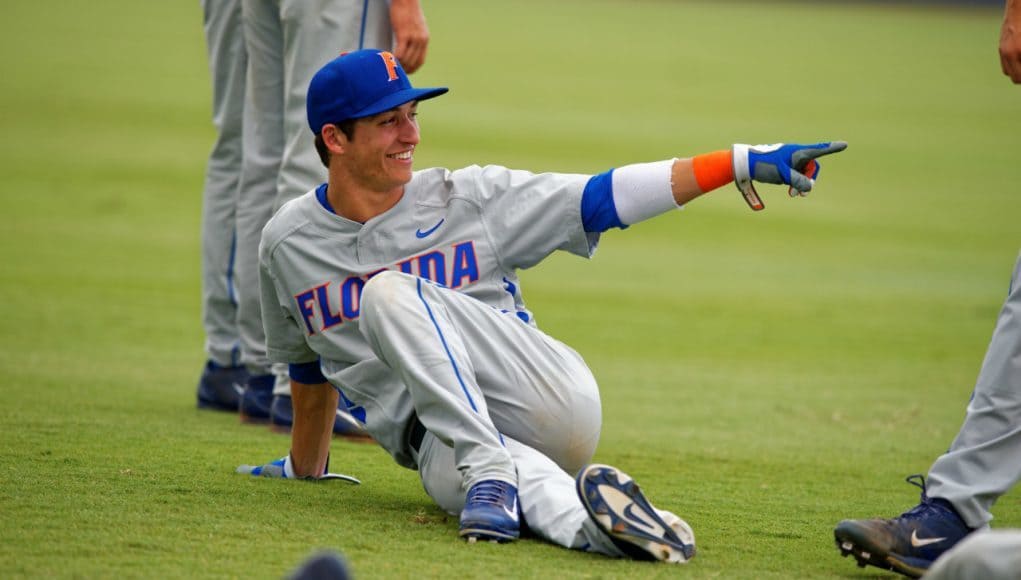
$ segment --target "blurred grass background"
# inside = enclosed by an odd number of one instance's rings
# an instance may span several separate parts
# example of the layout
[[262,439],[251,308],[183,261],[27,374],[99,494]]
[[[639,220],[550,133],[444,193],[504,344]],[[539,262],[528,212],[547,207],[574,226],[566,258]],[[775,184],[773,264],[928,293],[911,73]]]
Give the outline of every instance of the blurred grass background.
[[[585,354],[603,388],[604,430],[596,460],[618,465],[636,477],[656,504],[683,515],[696,530],[700,556],[685,568],[612,561],[527,540],[509,546],[466,546],[456,538],[456,523],[432,506],[412,472],[398,468],[378,448],[337,441],[333,464],[366,482],[358,487],[249,480],[233,474],[234,465],[283,455],[287,438],[236,424],[236,417],[194,411],[194,387],[202,362],[198,269],[200,188],[213,133],[209,119],[210,90],[198,3],[13,1],[0,24],[0,162],[4,224],[0,231],[0,367],[7,382],[0,395],[0,567],[11,577],[281,577],[317,546],[343,551],[358,577],[674,577],[780,578],[875,577],[837,556],[830,530],[843,517],[894,516],[918,500],[903,476],[925,471],[956,435],[1021,243],[1019,177],[1021,94],[998,70],[999,9],[869,3],[575,0],[425,3],[433,38],[427,63],[413,83],[451,86],[451,94],[422,105],[418,167],[495,163],[538,171],[597,172],[622,164],[698,153],[742,143],[847,139],[849,151],[825,160],[818,188],[808,199],[789,200],[781,188],[761,187],[768,209],[753,214],[730,186],[696,201],[682,212],[606,235],[593,262],[559,255],[523,275],[527,298],[543,329]],[[1021,496],[1015,490],[997,504],[995,526],[1021,526]]]

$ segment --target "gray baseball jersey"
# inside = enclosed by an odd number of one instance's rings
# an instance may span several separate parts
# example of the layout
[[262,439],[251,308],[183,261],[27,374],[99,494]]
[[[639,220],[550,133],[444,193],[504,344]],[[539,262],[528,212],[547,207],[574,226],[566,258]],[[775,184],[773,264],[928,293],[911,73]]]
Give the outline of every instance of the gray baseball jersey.
[[360,298],[368,279],[388,269],[421,277],[461,292],[533,326],[535,321],[525,305],[516,269],[530,267],[559,248],[588,257],[598,239],[582,230],[579,201],[588,176],[553,174],[537,175],[495,167],[472,167],[452,172],[437,168],[416,172],[399,204],[365,224],[354,223],[327,210],[312,191],[282,208],[265,228],[261,248],[262,302],[268,354],[274,362],[301,363],[320,359],[325,374],[350,402],[354,415],[366,424],[370,432],[402,465],[411,466],[402,436],[412,409],[411,400],[399,379],[377,359],[360,330]]
[[[457,514],[463,506],[465,490],[478,481],[495,478],[517,484],[522,511],[532,530],[562,546],[622,555],[593,524],[574,490],[573,474],[592,459],[602,425],[598,387],[581,356],[539,330],[523,299],[517,270],[535,265],[557,249],[588,257],[594,250],[599,236],[583,231],[580,202],[588,175],[535,174],[498,167],[471,167],[454,171],[437,168],[416,172],[400,200],[392,209],[360,225],[327,210],[323,187],[286,204],[265,227],[260,251],[263,313],[270,360],[305,364],[320,359],[322,372],[341,393],[351,412],[399,464],[419,470],[426,492],[446,511]],[[414,417],[429,430],[417,445],[410,438]]]

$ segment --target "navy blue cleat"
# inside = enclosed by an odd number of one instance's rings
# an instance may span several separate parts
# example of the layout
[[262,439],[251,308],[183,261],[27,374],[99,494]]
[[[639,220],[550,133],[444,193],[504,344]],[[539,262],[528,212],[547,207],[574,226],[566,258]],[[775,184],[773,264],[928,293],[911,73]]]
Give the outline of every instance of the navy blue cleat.
[[496,542],[507,542],[518,538],[520,534],[520,525],[517,489],[513,484],[495,480],[484,480],[475,484],[469,489],[460,518],[460,528],[459,535],[466,538],[470,544],[480,539]]
[[895,518],[887,519],[843,520],[834,529],[835,540],[842,556],[853,555],[860,567],[868,565],[890,570],[915,578],[922,576],[937,558],[973,531],[959,516],[950,503],[940,498],[931,498],[927,496],[924,476],[915,474],[905,480],[921,488],[921,501],[917,506]]
[[[272,401],[270,411],[270,426],[273,431],[283,433],[289,433],[293,424],[293,413],[292,398],[287,395],[274,395]],[[333,428],[333,435],[340,437],[362,441],[371,441],[372,437],[360,423],[345,410],[338,408]]]
[[262,375],[251,375],[246,383],[239,407],[239,414],[242,423],[266,424],[269,420],[271,403],[273,398],[273,390],[276,378],[271,373]]
[[684,563],[694,557],[696,552],[693,531],[687,523],[672,513],[659,511],[649,502],[631,477],[609,465],[591,464],[580,471],[576,479],[577,492],[590,517],[624,554],[634,559],[672,563]]
[[246,369],[242,366],[221,366],[209,359],[204,367],[197,386],[196,399],[196,408],[233,412],[237,412],[241,395],[248,377]]

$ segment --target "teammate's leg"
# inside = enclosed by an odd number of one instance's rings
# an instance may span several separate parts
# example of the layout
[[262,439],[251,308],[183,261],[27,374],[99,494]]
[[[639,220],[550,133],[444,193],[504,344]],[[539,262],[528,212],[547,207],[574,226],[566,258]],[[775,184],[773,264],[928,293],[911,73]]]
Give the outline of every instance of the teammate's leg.
[[201,242],[202,250],[202,315],[208,359],[198,386],[197,401],[199,407],[237,411],[240,385],[246,380],[246,374],[240,365],[234,273],[235,211],[242,160],[242,126],[246,61],[239,0],[205,1],[202,5],[209,63],[213,90],[213,122],[218,135],[209,157],[203,190]]
[[[274,209],[310,190],[326,180],[326,172],[315,151],[307,123],[306,94],[311,79],[321,66],[342,53],[365,47],[389,48],[391,44],[391,29],[387,2],[380,0],[332,0],[312,3],[305,0],[280,0],[278,15],[281,35],[283,93],[281,105],[283,139],[280,170],[277,176]],[[290,385],[285,366],[273,366],[274,382],[271,421],[277,430],[284,431],[289,429],[292,415]],[[339,436],[363,439],[370,438],[364,428],[343,409],[339,409],[333,432]]]
[[326,181],[326,171],[315,151],[308,125],[306,106],[307,88],[314,74],[325,64],[343,53],[365,48],[389,49],[392,43],[388,4],[385,0],[328,0],[321,2],[309,2],[305,0],[280,0],[280,24],[283,34],[284,91],[282,104],[284,140],[281,169],[278,177],[275,209]]
[[991,517],[989,511],[995,501],[1021,479],[1021,255],[1015,265],[1007,299],[1001,311],[974,390],[964,423],[948,452],[936,460],[930,470],[928,484],[922,481],[916,485],[922,486],[921,503],[894,519],[843,520],[833,531],[842,556],[853,555],[859,564],[891,569],[910,576],[920,576],[944,553],[976,529],[986,526]]
[[246,47],[249,61],[246,90],[245,148],[237,216],[236,272],[239,308],[238,317],[242,349],[242,360],[251,374],[241,406],[242,419],[268,421],[274,380],[266,354],[265,339],[261,317],[258,274],[258,250],[262,229],[272,214],[283,148],[283,78],[282,33],[279,20],[279,2],[275,0],[242,0]]
[[1021,255],[1013,271],[1009,295],[999,315],[993,335],[982,365],[964,423],[947,453],[936,460],[930,470],[928,482],[929,495],[950,501],[969,527],[976,528],[984,526],[993,518],[989,511],[995,501],[1021,480]]

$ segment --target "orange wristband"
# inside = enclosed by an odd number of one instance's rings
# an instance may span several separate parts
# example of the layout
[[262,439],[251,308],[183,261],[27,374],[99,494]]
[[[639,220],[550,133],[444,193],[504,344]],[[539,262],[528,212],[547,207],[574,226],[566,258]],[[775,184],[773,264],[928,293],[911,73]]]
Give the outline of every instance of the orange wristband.
[[700,190],[704,193],[722,186],[734,180],[731,150],[721,150],[696,156],[692,158],[693,173]]

